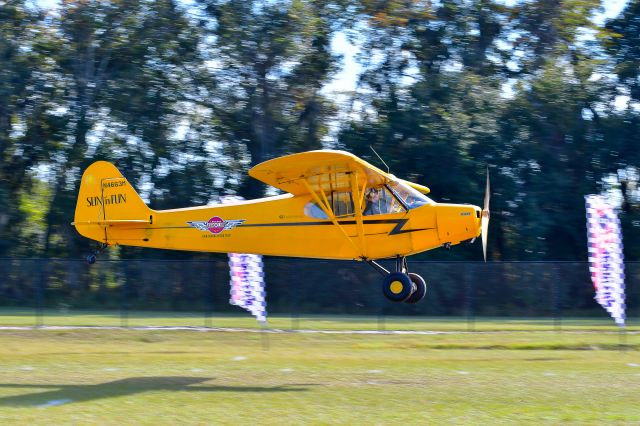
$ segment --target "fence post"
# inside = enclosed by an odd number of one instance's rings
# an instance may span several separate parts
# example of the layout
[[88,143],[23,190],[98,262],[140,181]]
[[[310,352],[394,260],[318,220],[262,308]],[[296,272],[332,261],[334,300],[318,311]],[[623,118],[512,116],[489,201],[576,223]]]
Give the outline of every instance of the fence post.
[[128,288],[128,284],[129,280],[126,278],[129,276],[128,271],[128,262],[120,260],[115,263],[117,265],[122,263],[125,274],[125,278],[121,287],[121,327],[126,328],[128,327],[129,305],[128,297],[129,293]]
[[555,262],[552,269],[553,270],[552,279],[552,290],[554,326],[554,330],[557,332],[561,332],[562,326],[561,310],[560,303],[561,303],[559,290],[560,286],[558,270],[558,266]]
[[[465,273],[465,289],[467,326],[468,331],[475,331],[475,321],[474,304],[475,282],[474,278],[476,274],[473,274],[475,266],[474,264],[466,264]],[[471,274],[469,273],[471,269]]]
[[36,319],[35,323],[36,327],[42,327],[44,324],[44,294],[46,279],[46,275],[48,267],[48,260],[46,259],[39,260],[43,263],[40,268],[39,280],[36,286]]
[[377,328],[379,332],[386,331],[386,325],[385,308],[387,305],[387,301],[384,297],[380,297],[379,295],[378,300],[379,306],[377,318]]
[[205,298],[206,296],[205,312],[204,325],[207,329],[212,327],[212,315],[214,307],[213,304],[213,300],[215,292],[215,283],[214,281],[215,273],[211,271],[214,266],[215,268],[215,262],[212,262],[210,258],[207,263],[208,265],[207,271],[208,273],[208,284],[206,287],[206,291]]
[[[299,330],[299,313],[296,307],[298,306],[299,302],[298,298],[300,291],[294,292],[294,288],[293,284],[294,280],[288,279],[289,286],[290,302],[291,310],[290,308],[291,316],[291,330]],[[288,277],[292,276],[290,263],[287,263],[287,267]]]

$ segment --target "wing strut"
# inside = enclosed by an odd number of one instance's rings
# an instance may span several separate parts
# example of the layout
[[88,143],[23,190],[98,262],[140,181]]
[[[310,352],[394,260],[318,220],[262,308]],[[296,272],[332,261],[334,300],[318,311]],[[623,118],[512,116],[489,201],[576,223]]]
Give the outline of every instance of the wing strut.
[[[362,198],[360,193],[360,189],[358,185],[357,172],[350,172],[350,178],[353,195],[352,200],[353,198],[354,204],[356,221],[356,225],[359,242],[361,249],[361,255],[366,258],[367,254],[366,245],[364,237],[363,215],[362,202]],[[364,193],[364,186],[362,191]]]
[[319,185],[320,190],[323,200],[321,200],[317,193],[311,187],[306,178],[302,178],[301,181],[308,191],[313,197],[316,202],[322,209],[327,215],[334,225],[338,227],[345,237],[354,248],[359,255],[362,251],[353,241],[349,236],[343,227],[340,225],[331,208],[329,208],[329,204],[327,198],[321,185]]

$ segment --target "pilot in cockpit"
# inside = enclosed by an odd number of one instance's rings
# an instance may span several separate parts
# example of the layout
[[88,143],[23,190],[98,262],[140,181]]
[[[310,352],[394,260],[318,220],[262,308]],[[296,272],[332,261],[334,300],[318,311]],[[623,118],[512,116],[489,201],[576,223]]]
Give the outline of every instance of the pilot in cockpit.
[[387,213],[387,206],[385,202],[381,198],[381,190],[374,188],[370,188],[366,193],[366,204],[365,208],[363,212],[364,215],[371,215]]

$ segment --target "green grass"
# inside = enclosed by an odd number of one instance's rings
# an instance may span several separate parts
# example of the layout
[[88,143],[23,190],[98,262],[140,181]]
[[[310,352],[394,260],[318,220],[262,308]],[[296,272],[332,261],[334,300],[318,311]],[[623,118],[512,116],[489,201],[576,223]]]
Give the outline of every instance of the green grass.
[[[560,333],[553,331],[553,321],[492,321],[477,320],[474,327],[485,332],[418,335],[402,334],[352,334],[221,332],[108,329],[36,329],[0,330],[0,424],[113,424],[173,425],[178,424],[250,424],[255,425],[332,424],[434,424],[640,424],[640,336],[635,325],[623,339],[610,325],[591,320],[568,320]],[[304,317],[298,325],[304,329],[371,330],[379,326],[377,318]],[[452,331],[468,329],[465,320],[386,318],[385,328]],[[163,316],[158,313],[131,317],[129,323],[203,326],[203,317],[197,315]],[[119,325],[119,318],[94,313],[79,316],[45,316],[45,324]],[[255,327],[255,322],[241,316],[212,317],[212,326]],[[0,324],[32,325],[31,320],[15,311],[0,317]],[[284,329],[292,327],[291,317],[273,318]]]

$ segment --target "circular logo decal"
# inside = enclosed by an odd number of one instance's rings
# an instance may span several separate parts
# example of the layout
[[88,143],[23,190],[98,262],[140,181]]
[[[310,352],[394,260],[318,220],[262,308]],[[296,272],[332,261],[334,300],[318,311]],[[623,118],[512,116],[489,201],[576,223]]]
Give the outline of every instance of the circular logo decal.
[[208,220],[207,225],[209,231],[214,234],[218,234],[224,230],[225,224],[224,220],[219,217],[215,216]]

